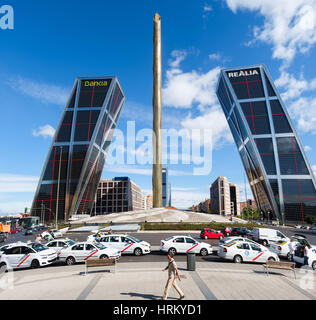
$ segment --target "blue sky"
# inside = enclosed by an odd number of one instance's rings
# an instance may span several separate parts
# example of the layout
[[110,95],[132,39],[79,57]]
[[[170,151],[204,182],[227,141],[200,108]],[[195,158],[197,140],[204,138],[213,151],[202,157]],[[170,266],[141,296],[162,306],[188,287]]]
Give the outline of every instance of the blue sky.
[[[185,207],[209,197],[209,184],[220,175],[224,175],[243,189],[244,177],[242,165],[225,119],[215,95],[215,86],[220,68],[254,65],[265,63],[280,90],[304,145],[311,164],[316,172],[316,78],[315,74],[316,0],[207,0],[176,0],[94,1],[8,1],[4,2],[14,8],[14,30],[0,30],[1,49],[0,54],[1,140],[0,175],[0,214],[18,212],[30,206],[39,177],[66,99],[77,76],[117,75],[127,99],[122,112],[118,128],[126,135],[127,121],[136,121],[136,131],[152,127],[152,47],[153,15],[158,11],[162,18],[163,106],[163,125],[165,129],[187,130],[212,128],[212,171],[203,175],[192,175],[195,164],[168,164],[172,189],[173,205],[180,207]],[[151,192],[151,165],[124,165],[114,163],[104,168],[103,179],[118,176],[129,176],[147,193]],[[202,154],[209,149],[210,138],[201,149]],[[142,151],[138,148],[137,155],[141,158]],[[196,138],[192,137],[192,144],[196,143]]]

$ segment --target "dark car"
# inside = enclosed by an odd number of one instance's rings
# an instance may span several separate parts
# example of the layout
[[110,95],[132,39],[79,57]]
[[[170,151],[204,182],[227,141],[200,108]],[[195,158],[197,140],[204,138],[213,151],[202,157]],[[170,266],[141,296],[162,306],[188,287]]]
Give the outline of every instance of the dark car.
[[239,228],[233,228],[231,232],[231,236],[240,236],[245,237],[250,234],[251,234],[251,231],[249,229],[241,227],[237,227]]
[[0,242],[4,242],[8,239],[7,238],[6,234],[2,233],[0,233]]
[[33,235],[35,230],[33,229],[35,228],[27,228],[25,232],[25,236],[29,235]]

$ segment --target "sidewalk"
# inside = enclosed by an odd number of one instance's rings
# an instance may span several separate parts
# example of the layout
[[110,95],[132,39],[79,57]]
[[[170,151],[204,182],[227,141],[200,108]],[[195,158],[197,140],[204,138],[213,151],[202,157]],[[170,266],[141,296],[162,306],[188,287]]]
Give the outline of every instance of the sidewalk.
[[[116,273],[105,272],[98,268],[93,268],[86,277],[84,273],[84,264],[69,267],[62,266],[14,272],[14,288],[0,291],[0,300],[11,299],[37,299],[41,300],[50,299],[83,300],[96,299],[131,300],[135,299],[142,300],[161,299],[168,273],[161,271],[167,264],[162,262],[150,263],[124,263],[118,264]],[[313,288],[308,289],[300,287],[302,283],[306,285],[306,281],[301,280],[307,275],[298,271],[296,280],[294,280],[291,273],[284,272],[271,274],[268,278],[264,273],[261,265],[246,264],[238,265],[231,263],[224,263],[202,262],[197,264],[197,271],[193,272],[186,271],[186,263],[178,263],[179,270],[183,278],[179,285],[185,293],[185,300],[247,300],[262,299],[266,300],[293,299],[305,300],[316,299],[316,272],[310,271],[313,278],[308,285]],[[176,292],[171,288],[170,293],[170,300],[178,299]]]

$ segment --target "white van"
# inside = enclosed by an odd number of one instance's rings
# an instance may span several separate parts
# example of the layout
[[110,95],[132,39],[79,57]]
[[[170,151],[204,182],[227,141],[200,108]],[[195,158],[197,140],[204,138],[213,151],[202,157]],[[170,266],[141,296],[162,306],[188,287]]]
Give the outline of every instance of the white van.
[[266,246],[270,244],[272,242],[274,243],[281,240],[286,241],[287,241],[291,240],[282,233],[279,230],[266,228],[254,228],[253,231],[253,240]]

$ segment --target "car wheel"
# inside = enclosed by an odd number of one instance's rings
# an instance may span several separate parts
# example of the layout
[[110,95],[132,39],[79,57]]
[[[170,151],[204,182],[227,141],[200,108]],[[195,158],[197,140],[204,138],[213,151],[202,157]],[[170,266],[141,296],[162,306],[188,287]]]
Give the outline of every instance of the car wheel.
[[263,240],[263,242],[262,242],[264,246],[267,246],[268,244],[267,240]]
[[208,238],[208,236],[204,236],[204,240],[207,240]]
[[271,261],[275,261],[277,260],[273,257],[270,257],[266,260]]
[[68,257],[66,260],[66,264],[69,265],[74,265],[75,264],[75,260],[74,257]]
[[316,270],[316,261],[313,261],[312,265],[312,269],[315,270]]
[[137,256],[141,256],[142,254],[142,250],[140,248],[136,248],[134,251],[134,255]]
[[177,252],[175,248],[171,248],[168,250],[168,254],[175,255],[176,255]]
[[207,256],[208,254],[208,253],[207,249],[203,248],[200,250],[200,255],[203,256]]
[[1,262],[3,263],[0,263],[0,271],[3,271],[1,270],[6,271],[7,271],[7,267],[5,262]]
[[31,268],[34,269],[39,268],[40,265],[38,260],[33,260],[31,263]]
[[240,255],[236,255],[234,258],[234,262],[237,263],[241,263],[243,261],[241,256]]
[[100,256],[100,259],[108,259],[108,256],[104,254]]

